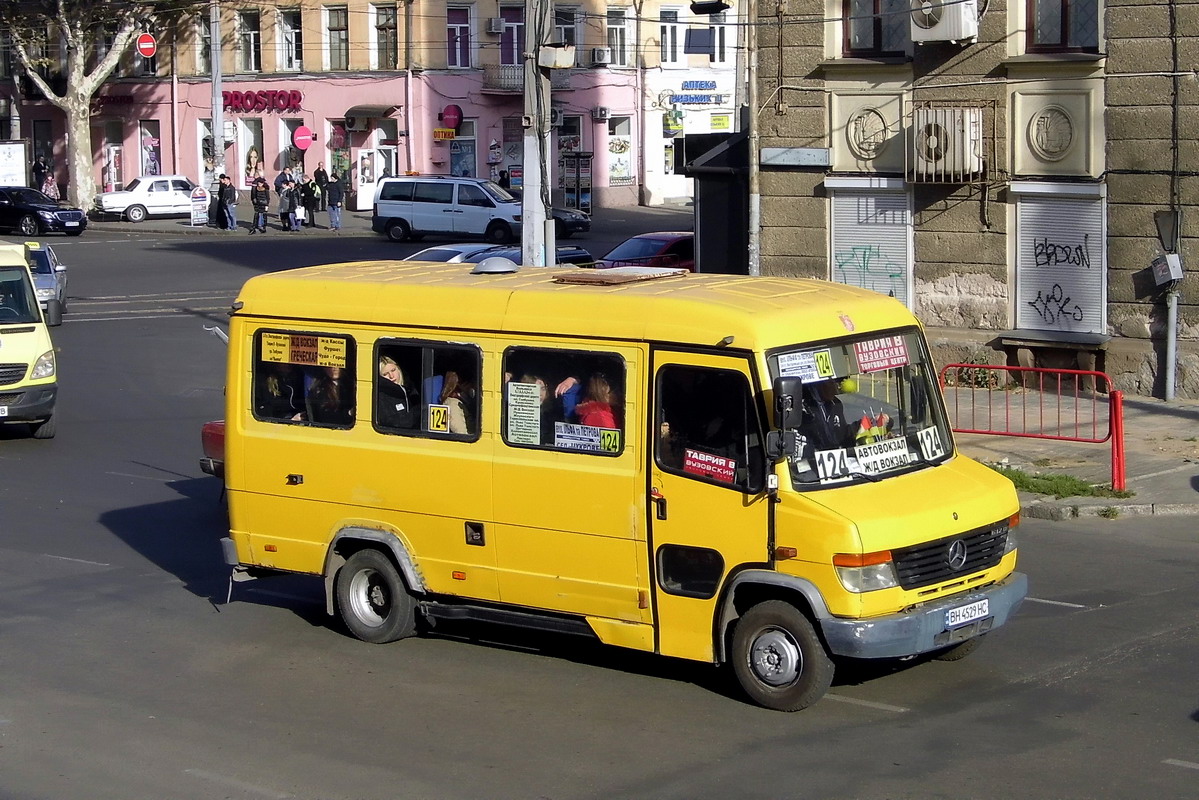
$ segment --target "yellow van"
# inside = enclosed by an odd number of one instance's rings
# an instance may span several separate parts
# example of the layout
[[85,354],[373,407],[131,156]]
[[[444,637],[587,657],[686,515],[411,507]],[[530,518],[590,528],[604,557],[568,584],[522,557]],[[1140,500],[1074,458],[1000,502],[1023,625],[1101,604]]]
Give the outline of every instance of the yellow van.
[[55,355],[47,325],[61,324],[61,308],[57,302],[51,304],[44,316],[35,292],[30,267],[28,245],[0,244],[0,423],[28,423],[35,438],[46,439],[54,437],[56,430],[54,411],[57,392]]
[[236,580],[279,571],[324,576],[327,607],[361,640],[388,643],[444,619],[473,619],[584,635],[609,644],[715,664],[729,664],[751,699],[771,709],[800,710],[820,698],[833,680],[834,658],[961,657],[1013,614],[1026,594],[1027,577],[1015,571],[1018,502],[1011,482],[956,452],[933,367],[918,322],[897,300],[823,281],[686,274],[670,269],[526,269],[494,275],[488,267],[388,261],[314,267],[255,277],[245,284],[231,315],[223,469],[232,533],[221,543]]

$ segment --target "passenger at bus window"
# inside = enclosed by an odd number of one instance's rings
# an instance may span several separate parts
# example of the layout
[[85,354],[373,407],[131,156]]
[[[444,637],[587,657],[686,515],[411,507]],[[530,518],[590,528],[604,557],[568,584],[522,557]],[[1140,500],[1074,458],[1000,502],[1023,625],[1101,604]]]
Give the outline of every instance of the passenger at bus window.
[[380,356],[378,364],[380,379],[378,383],[377,421],[380,426],[390,428],[411,429],[417,426],[419,408],[415,393],[405,382],[402,371],[394,359],[388,356]]
[[588,380],[585,398],[575,409],[575,415],[580,425],[614,429],[619,428],[618,419],[620,415],[620,400],[604,373],[593,373]]
[[682,469],[684,458],[684,450],[682,438],[678,431],[672,429],[670,422],[664,418],[659,425],[659,438],[657,451],[659,460],[664,466],[674,469]]
[[[566,421],[561,398],[556,397],[551,393],[545,380],[536,374],[526,373],[519,377],[517,383],[537,385],[539,395],[539,422],[540,444],[544,446],[553,446],[555,438],[556,423]],[[510,373],[505,373],[506,382],[511,377]]]
[[817,449],[838,449],[853,444],[853,424],[847,420],[843,403],[837,395],[840,389],[840,382],[835,378],[804,385],[803,398],[804,415],[800,433],[810,439]]
[[466,405],[472,396],[471,387],[458,378],[458,373],[451,369],[446,373],[441,385],[441,396],[438,402],[447,408],[447,425],[451,433],[465,434],[470,432],[466,423]]
[[259,417],[281,420],[299,421],[304,418],[304,404],[301,399],[302,393],[302,380],[296,366],[274,362],[267,362],[255,394],[255,408]]
[[309,420],[316,423],[347,426],[351,425],[353,416],[352,403],[352,390],[345,385],[343,368],[328,366],[322,368],[309,388],[306,400]]

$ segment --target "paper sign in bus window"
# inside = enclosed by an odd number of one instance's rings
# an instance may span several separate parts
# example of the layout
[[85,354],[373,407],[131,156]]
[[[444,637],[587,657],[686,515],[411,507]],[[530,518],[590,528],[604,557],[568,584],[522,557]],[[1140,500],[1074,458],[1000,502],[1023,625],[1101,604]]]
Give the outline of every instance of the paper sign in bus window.
[[266,362],[283,363],[307,366],[336,367],[343,368],[347,367],[347,341],[341,338],[319,336],[308,334],[292,334],[263,332],[261,336],[261,359]]
[[445,405],[430,405],[428,408],[428,430],[432,432],[445,433],[449,433],[449,407]]
[[510,381],[506,384],[507,402],[507,441],[514,444],[537,445],[541,443],[540,429],[541,419],[539,386],[534,383],[524,383]]
[[780,375],[790,377],[799,377],[802,382],[807,383],[832,378],[835,374],[833,367],[831,351],[826,348],[818,351],[804,351],[780,354],[778,358],[778,366]]
[[591,452],[600,452],[615,453],[620,451],[620,430],[568,423],[556,422],[554,444],[555,448]]
[[892,336],[854,343],[855,353],[857,357],[860,372],[872,372],[907,365],[910,361],[905,339],[901,336]]
[[735,483],[736,467],[736,461],[726,457],[687,448],[684,451],[683,468],[684,472],[701,476],[727,483]]

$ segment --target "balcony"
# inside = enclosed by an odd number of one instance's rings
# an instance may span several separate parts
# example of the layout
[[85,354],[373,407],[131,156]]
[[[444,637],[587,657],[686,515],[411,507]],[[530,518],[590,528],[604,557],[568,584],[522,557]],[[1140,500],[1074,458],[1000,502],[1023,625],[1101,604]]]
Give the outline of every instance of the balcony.
[[[485,65],[482,88],[485,92],[501,94],[522,94],[524,90],[524,65]],[[572,70],[560,69],[550,70],[551,89],[555,91],[571,90],[570,78]]]

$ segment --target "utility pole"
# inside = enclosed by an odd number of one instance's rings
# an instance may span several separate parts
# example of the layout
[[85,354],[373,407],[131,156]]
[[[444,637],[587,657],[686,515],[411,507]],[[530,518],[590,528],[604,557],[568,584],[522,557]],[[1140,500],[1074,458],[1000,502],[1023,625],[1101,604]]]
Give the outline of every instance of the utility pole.
[[210,69],[212,80],[212,106],[211,119],[214,147],[214,181],[209,190],[216,192],[219,182],[216,177],[225,172],[225,145],[223,133],[224,127],[223,112],[220,19],[219,0],[214,0],[210,6]]
[[524,83],[522,221],[522,262],[528,266],[546,266],[556,262],[556,241],[550,213],[551,174],[550,155],[550,113],[551,85],[548,68],[540,63],[553,27],[552,4],[547,0],[525,0]]

